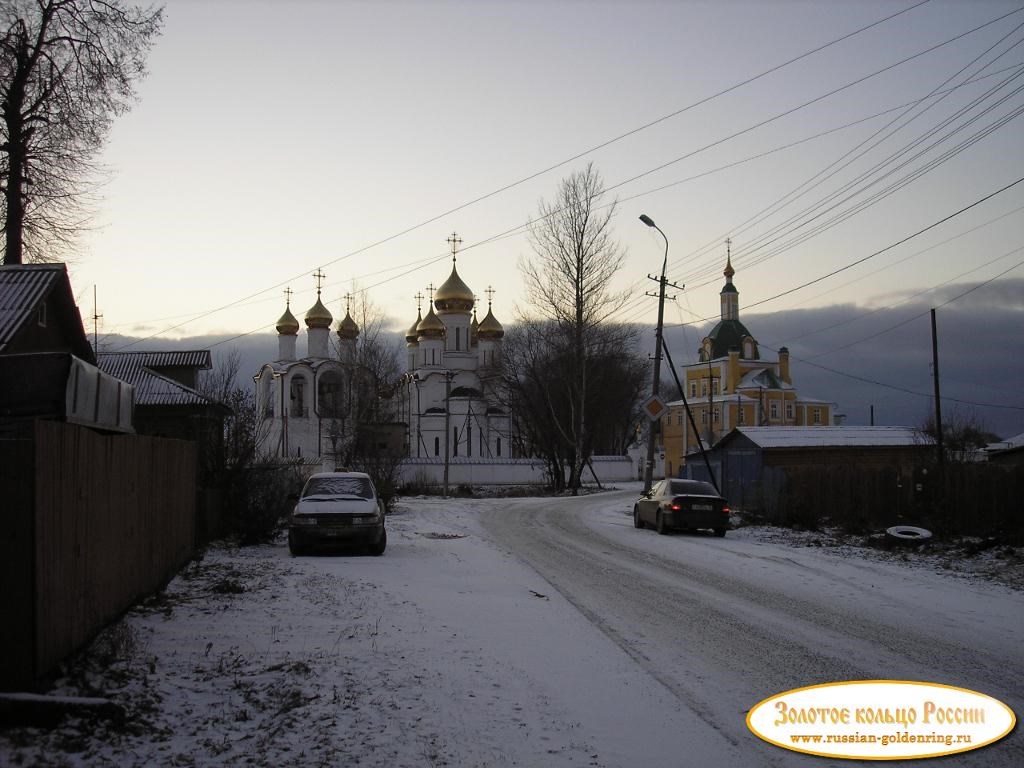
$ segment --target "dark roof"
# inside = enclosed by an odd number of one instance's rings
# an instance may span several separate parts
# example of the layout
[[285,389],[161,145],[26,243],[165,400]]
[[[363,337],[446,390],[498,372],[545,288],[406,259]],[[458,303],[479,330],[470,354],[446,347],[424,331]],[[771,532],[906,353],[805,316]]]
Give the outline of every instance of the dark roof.
[[193,405],[223,407],[196,391],[152,369],[156,367],[181,367],[190,365],[207,369],[211,367],[209,350],[189,352],[136,352],[102,353],[98,356],[98,365],[103,371],[131,384],[135,390],[135,402],[137,406],[172,406]]
[[[718,322],[706,337],[712,341],[711,360],[727,356],[730,348],[737,348],[742,350],[742,340],[747,337],[754,338],[747,328],[737,319],[726,319]],[[755,360],[758,355],[755,349]]]
[[[52,320],[59,323],[70,352],[89,363],[94,361],[93,351],[88,342],[74,298],[65,265],[61,263],[48,264],[0,265],[0,353],[7,351],[9,346],[35,317],[40,305],[55,293],[53,306],[58,316]],[[54,349],[38,349],[19,351],[62,351]]]

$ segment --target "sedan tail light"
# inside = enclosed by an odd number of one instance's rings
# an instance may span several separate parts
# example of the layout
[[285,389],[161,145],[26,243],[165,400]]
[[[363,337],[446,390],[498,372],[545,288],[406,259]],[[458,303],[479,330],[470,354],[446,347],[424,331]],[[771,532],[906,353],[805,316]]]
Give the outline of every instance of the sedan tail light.
[[729,515],[730,513],[730,508],[726,505],[722,507],[722,510],[723,514]]
[[669,508],[673,511],[679,511],[683,508],[677,503],[673,503]]

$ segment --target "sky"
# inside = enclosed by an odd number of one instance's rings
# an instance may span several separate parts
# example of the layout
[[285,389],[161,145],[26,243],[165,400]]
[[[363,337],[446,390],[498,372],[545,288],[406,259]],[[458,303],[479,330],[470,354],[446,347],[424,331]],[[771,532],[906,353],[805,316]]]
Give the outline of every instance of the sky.
[[[460,236],[459,273],[483,302],[493,286],[494,313],[505,324],[528,311],[518,264],[533,255],[524,227],[565,176],[592,163],[606,182],[605,204],[618,200],[613,232],[628,254],[616,285],[633,296],[618,320],[654,324],[658,305],[651,297],[667,241],[637,220],[642,212],[655,220],[668,241],[668,278],[677,285],[665,322],[695,332],[716,317],[728,237],[744,317],[848,307],[847,320],[904,301],[938,305],[950,288],[983,285],[970,294],[976,307],[1008,307],[1010,322],[1020,323],[1021,303],[1004,289],[1024,275],[1024,181],[1024,149],[1020,125],[1024,11],[1018,2],[612,2],[249,2],[169,0],[163,34],[154,45],[136,107],[115,123],[102,159],[110,169],[94,223],[70,269],[84,319],[115,345],[132,336],[136,350],[183,337],[269,335],[284,308],[286,287],[298,318],[315,302],[315,270],[323,269],[323,300],[337,319],[344,315],[345,293],[361,292],[401,330],[416,317],[416,295],[444,282],[452,266],[447,237]],[[836,354],[845,326],[807,338],[807,355]]]

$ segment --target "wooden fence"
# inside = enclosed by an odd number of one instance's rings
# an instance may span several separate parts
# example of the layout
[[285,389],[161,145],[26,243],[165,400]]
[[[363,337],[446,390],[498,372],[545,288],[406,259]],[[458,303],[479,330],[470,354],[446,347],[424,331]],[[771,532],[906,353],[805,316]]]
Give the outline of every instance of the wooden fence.
[[0,441],[2,520],[5,532],[0,540],[0,570],[5,588],[0,593],[0,613],[6,620],[0,634],[0,689],[12,690],[29,687],[136,601],[163,586],[188,560],[194,551],[197,461],[194,443],[132,435],[105,436],[82,427],[56,422],[37,421],[32,439]]

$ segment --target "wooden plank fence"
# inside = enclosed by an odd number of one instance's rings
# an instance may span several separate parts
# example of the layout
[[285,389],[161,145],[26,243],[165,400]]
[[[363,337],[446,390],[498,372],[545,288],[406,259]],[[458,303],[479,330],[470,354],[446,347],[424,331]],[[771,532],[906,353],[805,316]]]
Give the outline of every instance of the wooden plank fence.
[[[29,531],[29,543],[22,536],[4,543],[2,555],[9,555],[21,595],[14,606],[0,595],[0,609],[16,628],[15,649],[23,655],[27,635],[33,658],[0,664],[0,688],[24,687],[49,671],[140,598],[159,589],[190,557],[194,549],[197,461],[194,443],[133,435],[103,435],[82,427],[56,422],[36,422],[32,455],[30,503],[25,503],[25,478],[12,482],[12,496],[23,499],[4,515],[17,531]],[[26,610],[25,585],[29,587],[31,611]],[[7,637],[0,653],[8,657]]]

